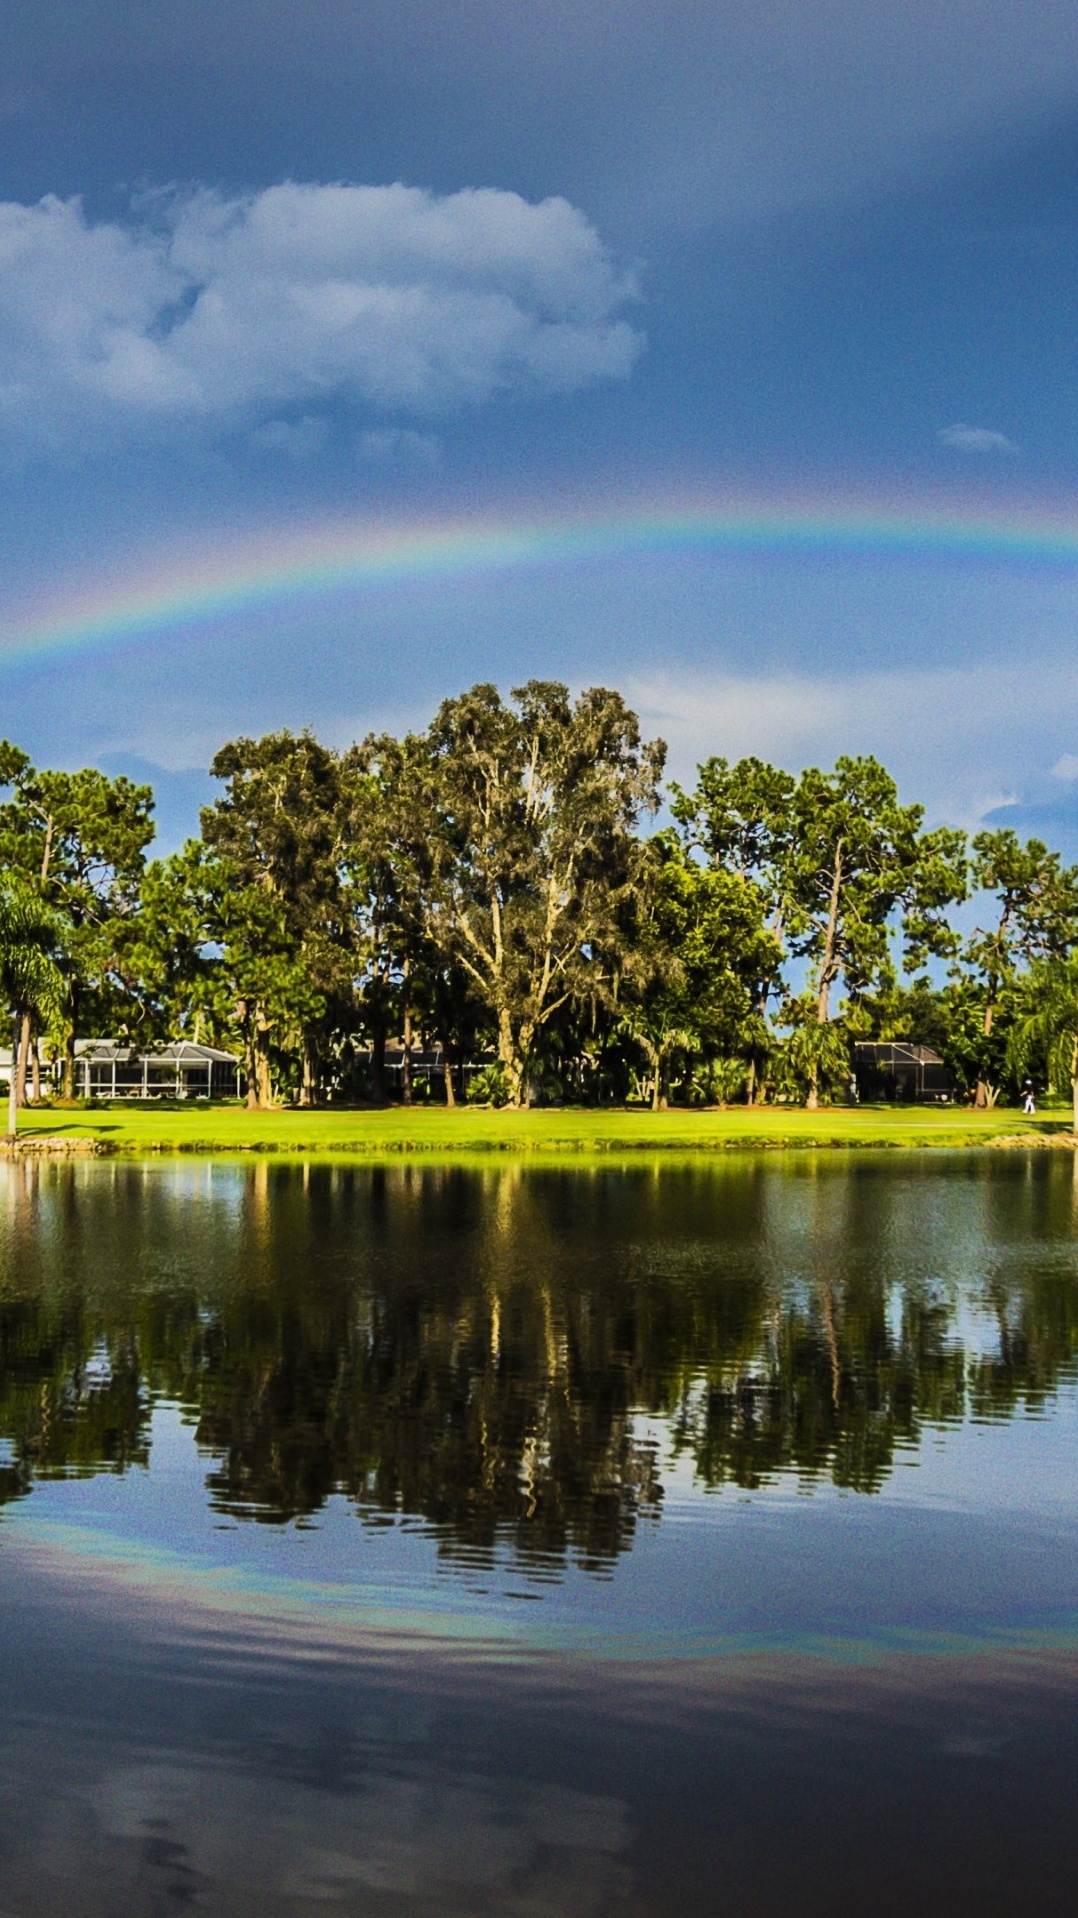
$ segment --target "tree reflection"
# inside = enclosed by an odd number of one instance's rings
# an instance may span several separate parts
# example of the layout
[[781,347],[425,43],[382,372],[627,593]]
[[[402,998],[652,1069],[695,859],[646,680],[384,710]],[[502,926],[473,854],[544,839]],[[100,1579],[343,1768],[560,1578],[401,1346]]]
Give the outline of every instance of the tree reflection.
[[6,1168],[0,1206],[0,1502],[25,1495],[37,1478],[149,1464],[151,1404],[161,1396],[180,1403],[207,1458],[207,1491],[216,1509],[268,1523],[301,1519],[343,1493],[368,1525],[405,1515],[427,1522],[447,1555],[480,1563],[505,1546],[539,1572],[572,1558],[602,1571],[661,1507],[663,1470],[679,1455],[707,1487],[758,1488],[784,1475],[872,1494],[929,1427],[1038,1412],[1075,1372],[1078,1332],[1071,1167],[1063,1162],[1020,1171],[1005,1162],[898,1176],[887,1168],[637,1167],[589,1174],[523,1169],[216,1167],[210,1172],[129,1167]]

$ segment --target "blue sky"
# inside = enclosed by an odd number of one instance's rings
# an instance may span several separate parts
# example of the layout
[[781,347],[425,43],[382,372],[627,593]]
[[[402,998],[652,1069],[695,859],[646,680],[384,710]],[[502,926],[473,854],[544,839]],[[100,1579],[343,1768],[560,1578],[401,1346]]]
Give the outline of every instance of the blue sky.
[[[8,0],[0,110],[0,630],[37,598],[111,587],[163,554],[339,516],[482,515],[699,490],[936,500],[957,510],[1067,511],[1078,473],[1078,386],[1073,367],[1078,285],[1078,39],[1072,5],[1001,0],[774,0],[753,5],[537,0],[528,8],[437,0],[80,0]],[[192,828],[208,756],[232,732],[308,723],[339,744],[372,725],[421,723],[437,699],[479,677],[603,678],[628,690],[684,775],[703,752],[759,750],[792,764],[875,749],[932,812],[968,824],[998,812],[1078,853],[1078,576],[920,561],[695,556],[409,587],[371,599],[283,607],[35,666],[0,661],[4,730],[43,761],[145,771],[159,783],[164,837]]]

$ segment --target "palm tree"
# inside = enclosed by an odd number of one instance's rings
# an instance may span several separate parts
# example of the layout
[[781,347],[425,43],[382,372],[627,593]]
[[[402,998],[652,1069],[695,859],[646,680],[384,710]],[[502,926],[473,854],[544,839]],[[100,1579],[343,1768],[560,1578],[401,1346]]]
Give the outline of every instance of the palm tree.
[[22,1021],[28,1016],[40,1024],[59,1011],[64,995],[64,979],[53,955],[57,941],[57,920],[31,890],[9,884],[0,893],[0,1001],[6,1004],[13,1023],[12,1067],[10,1076],[7,1139],[12,1142],[17,1134],[18,1089],[16,1064]]
[[819,1107],[821,1090],[832,1091],[848,1083],[850,1075],[850,1041],[847,1027],[842,1019],[818,1020],[815,1002],[810,994],[788,1002],[783,1015],[783,1023],[793,1028],[781,1047],[777,1062],[779,1069],[803,1097],[806,1110],[815,1111]]
[[1046,960],[1031,968],[1026,984],[1026,996],[1032,1009],[1016,1025],[1008,1049],[1008,1064],[1016,1076],[1025,1072],[1033,1061],[1046,1058],[1051,1082],[1058,1091],[1071,1090],[1074,1132],[1078,1135],[1078,952],[1063,960]]

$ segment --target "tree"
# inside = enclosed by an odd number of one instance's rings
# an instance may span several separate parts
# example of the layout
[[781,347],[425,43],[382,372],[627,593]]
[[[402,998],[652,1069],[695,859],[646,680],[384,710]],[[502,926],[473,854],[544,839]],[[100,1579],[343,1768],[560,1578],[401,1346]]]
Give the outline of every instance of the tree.
[[844,1020],[819,1020],[816,997],[809,993],[788,1000],[783,1008],[782,1023],[790,1028],[788,1036],[776,1050],[774,1068],[777,1090],[785,1096],[799,1096],[813,1110],[818,1103],[821,1092],[829,1096],[848,1083],[850,1075],[850,1050],[847,1026]]
[[946,989],[936,987],[928,975],[922,974],[906,985],[896,979],[883,981],[879,993],[862,995],[850,1022],[858,1036],[867,1039],[927,1044],[944,1056],[951,1047],[953,1016]]
[[653,1110],[668,1104],[671,1058],[678,1051],[732,1055],[747,1051],[755,1035],[757,981],[777,967],[778,941],[763,925],[763,898],[754,881],[739,874],[702,866],[687,856],[674,834],[659,834],[650,842],[637,887],[636,909],[622,969],[619,997],[620,1024],[642,1048],[650,1068]]
[[[0,780],[11,788],[12,797],[0,807],[0,859],[7,869],[18,872],[54,910],[64,927],[64,967],[67,978],[64,1092],[69,1098],[74,1092],[74,1039],[88,1009],[101,1012],[125,986],[117,966],[117,953],[126,928],[138,909],[146,849],[153,835],[153,789],[88,768],[74,773],[34,769],[24,753],[0,741]],[[28,1014],[19,1037],[18,1079],[21,1098],[31,1034]]]
[[[797,783],[793,775],[752,756],[731,765],[725,758],[711,757],[698,767],[698,784],[691,794],[672,786],[672,810],[686,848],[702,853],[712,867],[725,870],[754,883],[760,894],[773,937],[769,969],[760,972],[755,989],[758,1034],[766,1038],[769,1000],[781,990],[785,897],[783,873],[791,851],[792,818],[791,807]],[[755,1099],[758,1071],[766,1049],[760,1046],[750,1048],[748,1090],[749,1103]]]
[[1078,1136],[1078,953],[1063,959],[1036,959],[1025,981],[1024,1012],[1016,1019],[1008,1044],[1008,1064],[1017,1077],[1041,1059],[1046,1063],[1051,1085],[1072,1100],[1072,1130]]
[[311,942],[296,931],[280,898],[258,882],[240,883],[232,862],[214,857],[200,842],[190,842],[181,856],[179,872],[202,930],[201,960],[205,969],[197,1003],[207,1008],[215,1026],[238,1026],[244,1053],[248,1107],[266,1111],[275,1103],[274,1068],[300,1061],[305,1078],[310,1054],[310,1034],[325,1010],[325,998],[310,953]]
[[1065,958],[1078,938],[1078,869],[1066,866],[1037,839],[1029,839],[1023,847],[1011,829],[980,832],[972,841],[971,888],[992,896],[993,916],[966,941],[953,976],[958,995],[966,1002],[964,1023],[970,1027],[971,1063],[976,1076],[976,1105],[993,1106],[1008,1059],[1008,1022],[998,1023],[1006,1001],[1014,1002],[1014,988],[1021,969],[1039,961],[1057,961]]
[[13,1023],[12,1064],[9,1085],[7,1138],[11,1142],[17,1135],[18,1092],[16,1067],[23,1024],[26,1019],[46,1020],[56,1015],[63,1002],[63,978],[57,963],[57,926],[55,917],[29,887],[9,883],[0,894],[0,991]]
[[201,897],[208,938],[218,946],[245,1045],[249,1105],[264,1108],[272,1103],[271,1051],[274,1044],[300,1056],[301,1102],[315,1098],[319,1084],[318,1027],[329,993],[351,980],[350,917],[343,876],[348,814],[347,783],[340,759],[306,732],[298,736],[284,731],[255,740],[243,737],[223,747],[211,764],[212,775],[227,782],[226,793],[202,812],[202,852],[190,854],[189,877]]
[[527,1102],[529,1065],[537,1035],[558,1010],[584,989],[599,945],[615,936],[618,909],[630,888],[642,854],[634,830],[643,812],[655,809],[665,749],[661,742],[642,744],[638,721],[618,694],[598,687],[585,692],[574,702],[561,684],[531,681],[504,703],[493,685],[482,684],[442,705],[422,742],[406,741],[409,752],[421,751],[426,760],[431,826],[428,925],[432,943],[462,966],[489,1010],[512,1105]]
[[[894,780],[874,758],[841,758],[831,774],[808,768],[798,780],[790,801],[790,833],[777,870],[790,953],[808,961],[813,995],[802,1003],[802,1016],[822,1027],[831,1019],[831,995],[841,976],[850,995],[859,995],[893,974],[890,940],[893,915],[901,913],[908,967],[922,964],[927,955],[951,950],[955,939],[945,917],[946,906],[966,893],[964,836],[945,828],[922,832],[923,807],[900,805]],[[817,1106],[819,1082],[811,1047],[806,1049],[807,1108]]]
[[224,984],[221,951],[211,937],[208,896],[213,890],[207,873],[208,862],[199,841],[192,841],[179,853],[149,863],[143,879],[139,914],[124,923],[118,943],[116,965],[127,991],[129,1036],[143,1046],[179,1037],[233,1042],[236,1010]]
[[745,878],[752,878],[762,890],[772,913],[782,903],[779,876],[790,842],[792,820],[790,810],[797,784],[794,776],[755,757],[744,758],[731,767],[726,759],[712,756],[698,767],[698,785],[691,795],[673,783],[671,809],[686,845],[701,852],[712,866],[726,868]]
[[353,779],[348,841],[362,963],[362,1009],[372,1042],[372,1075],[375,1098],[385,1098],[385,1047],[391,1021],[398,1021],[403,1048],[402,1100],[409,1105],[412,1097],[411,1060],[416,1011],[421,1008],[432,1018],[444,1046],[446,1103],[455,1102],[449,1061],[456,1015],[465,995],[460,992],[459,971],[450,953],[441,953],[432,935],[432,878],[437,818],[426,743],[412,735],[403,741],[385,734],[369,736],[346,757]]

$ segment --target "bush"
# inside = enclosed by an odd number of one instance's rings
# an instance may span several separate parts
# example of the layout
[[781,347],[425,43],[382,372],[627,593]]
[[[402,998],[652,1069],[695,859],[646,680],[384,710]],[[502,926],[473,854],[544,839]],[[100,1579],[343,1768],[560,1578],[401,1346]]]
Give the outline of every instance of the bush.
[[483,1067],[473,1076],[467,1087],[467,1103],[475,1105],[488,1105],[500,1108],[508,1104],[509,1092],[508,1083],[504,1069],[498,1062]]
[[747,1087],[749,1069],[746,1060],[735,1058],[719,1058],[706,1063],[694,1073],[691,1086],[692,1100],[706,1104],[724,1106],[744,1098]]
[[798,1100],[805,1098],[814,1077],[821,1102],[842,1095],[848,1087],[851,1069],[849,1036],[843,1020],[836,1020],[821,1024],[816,1021],[810,1004],[800,1001],[793,1004],[787,1017],[793,1028],[789,1035],[775,1050],[773,1057],[773,1079],[777,1099]]

